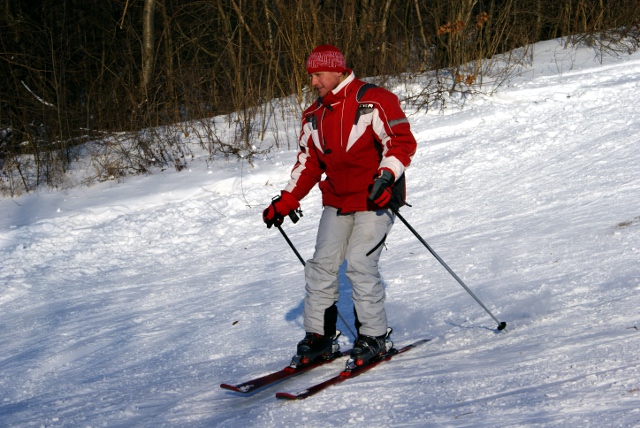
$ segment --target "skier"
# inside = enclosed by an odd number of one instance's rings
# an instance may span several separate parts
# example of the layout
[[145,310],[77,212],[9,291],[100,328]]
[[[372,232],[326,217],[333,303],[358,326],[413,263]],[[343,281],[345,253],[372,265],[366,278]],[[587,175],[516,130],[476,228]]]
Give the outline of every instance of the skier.
[[405,202],[405,172],[416,149],[416,141],[396,95],[384,89],[357,79],[353,71],[347,68],[344,57],[336,46],[321,45],[312,50],[306,64],[311,86],[317,91],[318,99],[303,113],[298,155],[288,184],[263,212],[263,219],[267,226],[280,225],[285,217],[300,207],[300,202],[318,182],[321,191],[323,206],[313,258],[305,264],[306,291],[303,315],[306,335],[297,347],[297,359],[311,361],[332,354],[336,335],[339,268],[346,259],[346,274],[352,285],[352,295],[358,335],[351,352],[351,359],[361,364],[386,351],[387,319],[384,305],[385,295],[378,264],[384,242],[396,218],[389,207],[400,208]]

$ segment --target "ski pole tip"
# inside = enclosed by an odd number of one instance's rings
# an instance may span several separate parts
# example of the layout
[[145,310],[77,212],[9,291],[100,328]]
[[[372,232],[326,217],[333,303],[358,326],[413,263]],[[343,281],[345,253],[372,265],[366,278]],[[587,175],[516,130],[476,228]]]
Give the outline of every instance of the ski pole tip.
[[507,324],[505,323],[507,322],[500,322],[497,328],[498,331],[501,331],[505,329]]

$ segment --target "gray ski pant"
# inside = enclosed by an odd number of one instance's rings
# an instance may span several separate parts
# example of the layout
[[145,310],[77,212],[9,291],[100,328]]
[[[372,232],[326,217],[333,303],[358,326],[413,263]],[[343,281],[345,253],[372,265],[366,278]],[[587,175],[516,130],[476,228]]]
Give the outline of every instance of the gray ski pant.
[[325,207],[321,216],[313,258],[307,262],[305,267],[306,289],[303,317],[305,332],[324,334],[324,311],[338,301],[338,273],[341,265],[346,259],[346,274],[352,285],[352,298],[358,318],[361,323],[360,334],[372,336],[379,336],[385,334],[387,329],[387,320],[384,305],[385,293],[378,267],[379,260],[385,239],[393,224],[395,217],[390,210],[369,211],[346,214],[338,214],[338,209],[331,207]]

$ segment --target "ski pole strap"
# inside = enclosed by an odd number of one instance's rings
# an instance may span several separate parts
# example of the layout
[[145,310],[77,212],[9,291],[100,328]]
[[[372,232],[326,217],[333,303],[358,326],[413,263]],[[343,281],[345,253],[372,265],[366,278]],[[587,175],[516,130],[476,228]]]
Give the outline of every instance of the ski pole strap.
[[298,210],[292,210],[288,215],[291,220],[294,224],[298,222],[300,217],[302,216],[302,212],[299,208]]

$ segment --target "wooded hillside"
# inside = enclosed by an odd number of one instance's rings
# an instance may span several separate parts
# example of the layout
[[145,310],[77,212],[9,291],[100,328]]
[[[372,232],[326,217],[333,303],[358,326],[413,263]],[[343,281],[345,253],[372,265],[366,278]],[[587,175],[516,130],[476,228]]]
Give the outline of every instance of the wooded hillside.
[[[568,43],[586,43],[594,47],[595,54],[637,49],[640,3],[636,0],[463,0],[456,2],[445,0],[346,0],[121,0],[99,1],[71,0],[5,0],[0,6],[0,160],[3,191],[11,193],[19,176],[26,191],[43,182],[53,186],[72,160],[77,144],[117,132],[132,131],[254,109],[267,101],[294,94],[301,105],[309,101],[308,80],[303,63],[315,44],[330,43],[340,47],[358,76],[394,76],[445,70],[449,81],[423,93],[424,100],[465,87],[481,90],[485,69],[472,66],[480,60],[542,40],[565,37]],[[152,138],[140,141],[136,148],[142,161],[137,164],[142,172],[150,159],[180,167],[181,148],[166,140]],[[237,115],[238,131],[231,145],[210,146],[231,155],[251,145],[253,116]],[[27,155],[37,170],[36,177],[27,181],[20,171]]]

